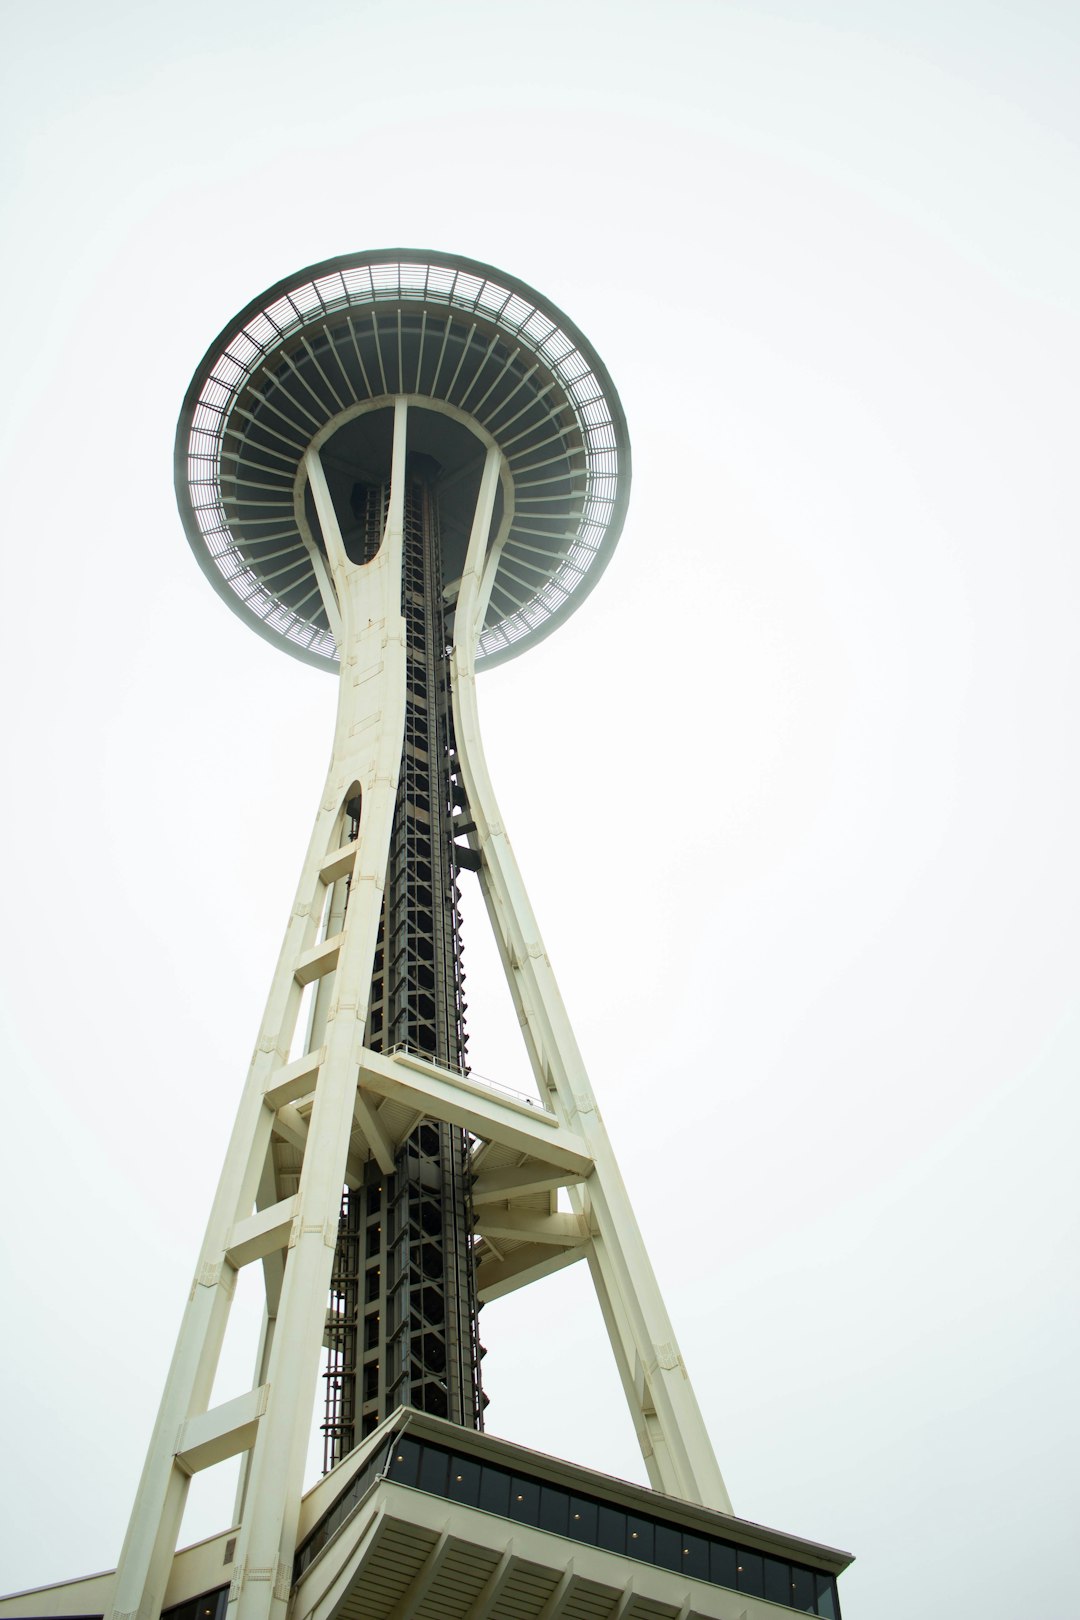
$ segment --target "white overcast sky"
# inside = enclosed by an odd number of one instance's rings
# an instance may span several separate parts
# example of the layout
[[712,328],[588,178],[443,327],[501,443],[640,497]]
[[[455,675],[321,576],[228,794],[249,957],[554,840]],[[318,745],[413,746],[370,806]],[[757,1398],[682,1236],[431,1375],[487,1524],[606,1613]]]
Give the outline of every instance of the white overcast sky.
[[[635,450],[635,486],[625,533],[606,576],[576,617],[541,647],[482,681],[488,753],[507,820],[738,1512],[855,1551],[842,1591],[848,1620],[1076,1617],[1078,887],[1076,428],[1080,9],[1065,0],[852,0],[349,4],[190,0],[183,6],[60,3],[9,12],[3,70],[3,450],[4,910],[0,999],[6,1103],[0,1591],[113,1565],[330,748],[334,683],[258,640],[215,597],[187,551],[170,489],[174,422],[193,367],[228,317],[277,278],[332,253],[405,244],[459,252],[499,265],[554,299],[596,344],[622,394]],[[491,1430],[633,1478],[642,1468],[586,1275],[569,1272],[484,1312]],[[466,935],[476,1067],[514,1084],[526,1072],[474,905]],[[228,1520],[229,1487],[208,1477],[188,1516],[189,1538]],[[219,1392],[238,1393],[253,1359],[242,1310]]]

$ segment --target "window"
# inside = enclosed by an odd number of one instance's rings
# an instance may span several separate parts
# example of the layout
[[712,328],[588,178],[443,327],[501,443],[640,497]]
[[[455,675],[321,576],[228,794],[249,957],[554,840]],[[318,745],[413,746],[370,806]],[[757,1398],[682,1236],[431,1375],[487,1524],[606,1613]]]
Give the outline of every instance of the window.
[[762,1556],[741,1547],[738,1551],[737,1573],[738,1585],[737,1589],[758,1596],[764,1596],[764,1576]]
[[541,1529],[563,1536],[567,1535],[569,1508],[569,1495],[558,1487],[546,1485],[541,1486],[538,1524]]
[[600,1502],[598,1509],[597,1546],[618,1553],[625,1553],[627,1537],[626,1515],[621,1511]]
[[509,1515],[511,1519],[535,1526],[538,1521],[540,1494],[540,1487],[537,1481],[521,1475],[514,1475],[511,1480],[510,1507]]
[[389,1477],[396,1482],[407,1485],[415,1485],[417,1481],[420,1453],[420,1448],[417,1443],[407,1438],[400,1438],[393,1444],[389,1468]]
[[568,1535],[572,1538],[588,1544],[595,1544],[597,1537],[597,1526],[598,1508],[596,1502],[587,1498],[571,1495],[569,1501]]
[[653,1562],[655,1555],[655,1540],[656,1528],[652,1520],[639,1515],[627,1514],[627,1533],[626,1550],[632,1556],[648,1562]]
[[787,1563],[766,1556],[763,1561],[764,1577],[764,1595],[769,1601],[790,1606],[791,1590],[790,1569]]
[[449,1459],[446,1453],[432,1446],[425,1444],[422,1448],[418,1481],[420,1489],[435,1494],[445,1496],[447,1492],[447,1480]]
[[736,1549],[729,1544],[712,1540],[709,1551],[709,1578],[713,1583],[735,1589],[737,1584],[737,1558]]
[[667,1524],[657,1524],[655,1530],[655,1563],[661,1567],[682,1572],[682,1550],[683,1542],[682,1533],[674,1526]]
[[839,1609],[836,1596],[835,1582],[833,1578],[818,1573],[815,1577],[817,1590],[817,1614],[828,1620],[839,1620]]
[[[480,1463],[475,1457],[431,1443],[400,1437],[389,1446],[389,1475],[391,1479],[539,1529],[720,1586],[760,1597],[798,1613],[818,1615],[823,1620],[840,1620],[834,1577],[691,1530],[645,1513],[627,1511],[615,1505],[494,1464]],[[179,1613],[169,1620],[223,1620],[223,1616]]]
[[475,1459],[455,1454],[451,1461],[449,1476],[449,1495],[451,1500],[460,1501],[470,1506],[476,1506],[479,1499],[480,1488],[481,1466]]
[[481,1469],[481,1476],[478,1506],[485,1511],[505,1517],[509,1517],[511,1475],[507,1471],[496,1466],[484,1464]]
[[791,1595],[789,1601],[791,1606],[802,1613],[815,1613],[815,1578],[812,1571],[793,1565],[791,1569]]
[[685,1532],[682,1536],[682,1560],[681,1565],[682,1573],[693,1579],[709,1581],[709,1544],[707,1538]]

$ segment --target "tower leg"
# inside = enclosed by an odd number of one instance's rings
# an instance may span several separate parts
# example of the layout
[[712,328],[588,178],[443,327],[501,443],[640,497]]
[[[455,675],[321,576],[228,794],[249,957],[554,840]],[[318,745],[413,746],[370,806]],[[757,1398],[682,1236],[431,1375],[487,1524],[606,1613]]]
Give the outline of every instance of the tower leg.
[[[330,769],[226,1160],[117,1572],[113,1614],[126,1620],[151,1620],[161,1606],[192,1472],[246,1450],[251,1452],[231,1595],[245,1616],[265,1615],[288,1597],[294,1539],[356,1091],[404,730],[406,650],[401,605],[401,522],[406,410],[397,402],[391,492],[386,530],[377,558],[360,568],[347,560],[316,454],[308,455],[308,471],[329,554],[343,631],[338,711]],[[238,1266],[286,1250],[276,1329],[264,1342],[266,1381],[238,1400],[207,1411]],[[277,1111],[297,1084],[313,1093],[298,1194],[254,1215]],[[325,1038],[315,1051],[289,1061],[304,986],[334,973],[334,996],[325,1013]],[[348,876],[349,902],[337,936],[321,937],[329,890]],[[346,806],[360,792],[360,828],[355,844],[340,849]]]
[[538,1086],[561,1123],[573,1128],[588,1145],[594,1168],[585,1185],[569,1187],[570,1201],[588,1223],[590,1268],[651,1482],[668,1493],[730,1513],[732,1507],[663,1302],[496,803],[480,739],[474,662],[496,558],[484,556],[481,537],[475,527],[458,601],[453,662],[453,690],[456,736],[481,865],[481,885]]

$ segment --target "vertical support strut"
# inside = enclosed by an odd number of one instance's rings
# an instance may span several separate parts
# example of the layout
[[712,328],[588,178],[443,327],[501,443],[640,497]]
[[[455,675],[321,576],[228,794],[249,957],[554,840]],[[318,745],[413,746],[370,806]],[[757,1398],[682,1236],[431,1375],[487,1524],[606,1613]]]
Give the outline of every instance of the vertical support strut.
[[[576,1210],[587,1220],[591,1235],[587,1250],[590,1269],[650,1479],[656,1489],[730,1513],[731,1504],[653,1272],[495,800],[481,742],[476,699],[475,655],[490,592],[496,558],[486,555],[480,523],[474,527],[458,599],[452,665],[452,687],[459,758],[481,855],[481,886],[538,1087],[562,1123],[574,1128],[589,1146],[595,1168],[585,1184],[568,1190]],[[490,452],[484,478],[494,477],[495,450]]]
[[243,1509],[230,1596],[243,1620],[262,1620],[287,1600],[306,1449],[316,1385],[347,1157],[403,747],[406,692],[405,626],[401,611],[406,402],[395,403],[393,465],[385,526],[376,555],[363,567],[349,562],[317,452],[308,451],[303,469],[315,502],[342,628],[339,700],[330,768],[227,1155],[117,1571],[112,1613],[127,1620],[151,1620],[161,1607],[192,1471],[183,1442],[189,1424],[215,1425],[207,1409],[236,1278],[235,1243],[257,1200],[266,1202],[266,1165],[278,1110],[273,1100],[276,1077],[287,1071],[304,987],[331,959],[318,940],[329,903],[332,918],[337,898],[322,877],[325,860],[348,836],[344,804],[361,790],[358,832],[332,887],[346,883],[339,910],[333,993],[315,1000],[311,1036],[322,1036],[310,1062],[313,1095],[298,1190],[281,1225],[286,1259],[260,1351],[260,1380],[234,1437],[222,1426],[217,1455],[251,1451],[241,1489]]

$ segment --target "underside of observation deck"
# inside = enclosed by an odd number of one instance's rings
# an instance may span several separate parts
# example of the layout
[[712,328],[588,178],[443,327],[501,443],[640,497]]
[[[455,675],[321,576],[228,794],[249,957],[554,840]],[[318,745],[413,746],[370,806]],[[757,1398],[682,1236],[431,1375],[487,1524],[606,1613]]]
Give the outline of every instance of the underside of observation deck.
[[400,395],[439,418],[428,450],[443,466],[445,522],[444,585],[452,587],[464,556],[464,534],[456,515],[468,509],[468,484],[478,471],[484,446],[495,443],[503,454],[505,519],[499,564],[478,648],[478,663],[498,662],[547,634],[579,604],[604,569],[620,532],[629,491],[630,449],[621,403],[601,360],[572,322],[522,282],[457,256],[390,250],[329,260],[271,288],[222,332],[196,372],[178,427],[175,461],[178,498],[192,548],[215,588],[253,628],[305,661],[332,668],[338,652],[320,589],[298,474],[306,449],[342,433],[377,480],[381,426],[365,418]]

